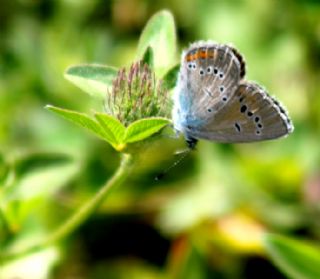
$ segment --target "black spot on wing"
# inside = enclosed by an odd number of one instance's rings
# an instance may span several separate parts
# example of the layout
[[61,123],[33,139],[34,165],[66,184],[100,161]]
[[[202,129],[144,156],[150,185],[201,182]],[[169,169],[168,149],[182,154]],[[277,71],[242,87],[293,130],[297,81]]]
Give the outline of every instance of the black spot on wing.
[[235,126],[235,127],[239,133],[241,131],[241,127],[240,126],[236,121]]
[[246,105],[242,105],[240,109],[240,112],[243,113],[247,110],[247,106]]

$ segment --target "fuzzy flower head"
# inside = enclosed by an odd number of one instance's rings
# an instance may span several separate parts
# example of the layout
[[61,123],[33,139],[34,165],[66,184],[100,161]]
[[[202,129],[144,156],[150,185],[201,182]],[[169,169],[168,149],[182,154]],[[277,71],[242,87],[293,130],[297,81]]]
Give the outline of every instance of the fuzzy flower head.
[[113,83],[112,89],[107,95],[105,108],[107,113],[116,117],[126,126],[135,121],[142,118],[155,117],[168,117],[170,111],[168,93],[162,84],[161,80],[157,81],[154,73],[147,64],[143,64],[142,60],[131,65],[128,71],[124,68],[119,70],[118,74]]

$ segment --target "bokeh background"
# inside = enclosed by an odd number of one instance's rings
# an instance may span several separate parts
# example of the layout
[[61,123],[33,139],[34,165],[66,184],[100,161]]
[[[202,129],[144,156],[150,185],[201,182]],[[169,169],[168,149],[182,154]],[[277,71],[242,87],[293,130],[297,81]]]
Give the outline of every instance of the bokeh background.
[[139,164],[125,184],[114,190],[99,210],[72,235],[55,246],[20,261],[0,267],[0,278],[196,278],[285,278],[269,259],[260,243],[263,232],[274,232],[320,242],[320,86],[320,2],[315,0],[298,1],[290,0],[257,1],[253,0],[230,1],[130,0],[107,1],[99,0],[0,0],[0,249],[11,242],[28,243],[51,232],[68,216],[96,192],[115,170],[120,156],[108,145],[44,109],[46,103],[80,111],[102,110],[103,104],[93,100],[63,78],[63,72],[70,64],[99,63],[120,67],[129,66],[134,59],[139,36],[148,19],[158,10],[167,9],[174,13],[180,50],[195,40],[211,40],[235,45],[247,60],[247,78],[261,83],[286,106],[295,126],[295,133],[284,139],[259,143],[231,145],[201,142],[196,151],[158,181],[153,178],[177,160],[173,153],[184,147],[183,141],[164,136],[153,142],[141,156]]

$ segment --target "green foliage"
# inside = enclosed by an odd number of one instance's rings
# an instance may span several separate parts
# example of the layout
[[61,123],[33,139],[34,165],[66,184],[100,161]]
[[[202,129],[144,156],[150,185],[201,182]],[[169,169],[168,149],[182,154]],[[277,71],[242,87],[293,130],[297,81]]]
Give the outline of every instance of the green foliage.
[[264,244],[268,253],[270,254],[271,258],[279,268],[291,278],[298,279],[316,279],[320,278],[320,247],[313,244],[297,240],[289,237],[273,234],[267,234],[264,238]]
[[146,64],[151,68],[155,67],[154,66],[154,55],[152,47],[148,46],[142,58],[142,61]]
[[95,113],[96,121],[85,114],[52,106],[46,106],[48,110],[52,111],[66,119],[84,128],[109,143],[118,151],[123,151],[128,143],[131,143],[144,140],[158,132],[171,121],[167,119],[163,118],[150,118],[138,120],[129,125],[127,128],[117,119],[105,113]]
[[[120,152],[128,152],[130,144],[145,140],[159,131],[171,121],[162,117],[163,109],[167,95],[155,78],[154,72],[152,71],[154,64],[160,67],[169,65],[168,61],[162,59],[155,61],[153,48],[157,49],[156,54],[168,52],[169,58],[169,48],[175,47],[175,30],[172,15],[167,12],[161,12],[153,18],[144,33],[140,42],[139,51],[143,51],[142,62],[138,62],[132,65],[127,76],[125,69],[118,71],[113,67],[94,64],[77,65],[68,68],[65,73],[65,78],[96,99],[105,101],[110,114],[99,112],[95,113],[93,118],[83,113],[60,108],[50,105],[46,106],[47,109],[90,132],[94,135],[107,142],[116,150]],[[45,189],[49,186],[48,193],[53,191],[74,173],[74,168],[68,166],[67,171],[65,166],[58,163],[57,169],[42,168],[36,172],[29,170],[21,181],[17,178],[23,168],[16,168],[16,181],[20,182],[16,187],[4,188],[2,201],[0,209],[0,229],[6,228],[6,233],[0,233],[0,243],[20,226],[37,199],[42,195]],[[0,253],[0,261],[23,255],[43,248],[47,245],[68,235],[91,215],[96,208],[103,200],[111,187],[122,182],[128,174],[133,161],[130,155],[123,155],[121,164],[114,176],[100,191],[63,224],[43,240],[17,252]],[[0,177],[1,181],[7,184],[8,169],[1,159]],[[168,43],[160,44],[159,39],[164,43],[168,38]],[[156,34],[155,28],[161,32]],[[165,62],[159,65],[158,61]]]
[[64,118],[80,126],[85,128],[101,138],[109,140],[108,136],[106,136],[106,135],[103,128],[95,121],[88,116],[86,114],[73,111],[60,108],[48,105],[47,104],[46,108],[58,114]]
[[[65,278],[69,277],[94,278],[231,278],[262,277],[275,267],[269,264],[252,265],[262,252],[265,256],[262,262],[271,261],[290,278],[317,275],[318,255],[288,240],[286,236],[299,237],[313,241],[308,247],[318,250],[320,235],[319,208],[319,185],[320,91],[318,86],[320,73],[319,44],[320,4],[316,1],[211,1],[177,0],[167,1],[151,0],[105,1],[4,1],[0,13],[0,256],[0,278]],[[179,164],[173,154],[185,148],[182,137],[178,140],[152,133],[159,127],[153,121],[154,114],[138,114],[146,110],[133,111],[130,107],[138,98],[127,98],[126,105],[118,99],[119,108],[111,112],[108,102],[120,69],[129,73],[131,65],[141,60],[146,64],[170,99],[178,74],[179,52],[196,40],[210,40],[234,45],[244,57],[247,65],[246,78],[259,82],[287,107],[296,128],[293,134],[282,140],[240,145],[227,145],[204,141]],[[135,156],[134,168],[127,180],[117,180],[123,187],[115,188],[104,202],[87,205],[103,188],[107,180],[112,181],[123,156]],[[37,249],[44,251],[48,242],[37,242],[50,238],[52,247],[58,251],[54,257],[41,252],[14,262],[9,253],[38,243]],[[164,105],[157,116],[161,127],[164,117],[170,119],[171,105],[161,101]],[[111,249],[114,243],[138,243],[129,251]],[[271,234],[272,240],[261,242],[261,234],[270,231],[283,234],[284,238]],[[85,214],[75,221],[71,217],[85,206]],[[170,167],[161,181],[154,181],[155,176]],[[85,136],[77,124],[100,139]],[[174,20],[179,34],[178,53],[175,36]],[[51,111],[43,109],[43,104],[55,104]],[[192,251],[180,243],[180,239],[190,243]],[[57,107],[74,108],[71,112]],[[173,133],[169,126],[163,133]],[[8,260],[14,265],[8,270]],[[128,228],[124,235],[118,232]],[[78,227],[75,238],[72,233]],[[68,235],[67,241],[60,241]]]
[[[48,109],[92,132],[109,143],[118,151],[123,151],[127,144],[144,140],[159,131],[171,121],[167,119],[157,117],[161,111],[166,102],[166,95],[165,91],[172,89],[176,81],[179,66],[172,67],[165,75],[163,82],[159,86],[155,81],[152,72],[139,63],[132,66],[127,77],[125,70],[117,72],[115,68],[109,66],[97,65],[78,65],[68,68],[65,73],[65,78],[89,94],[100,99],[107,99],[107,109],[112,115],[99,113],[95,114],[96,121],[83,113],[67,110],[51,106],[47,106]],[[142,33],[137,52],[137,57],[141,57],[142,61],[151,68],[163,70],[171,65],[175,58],[176,41],[174,21],[170,12],[162,11],[152,17]],[[114,118],[113,116],[117,116],[123,123]],[[114,83],[113,87],[110,93],[109,87]],[[127,129],[123,125],[129,123]],[[151,116],[151,119],[141,119]],[[158,88],[163,86],[164,91]]]
[[106,136],[105,138],[107,142],[108,142],[118,150],[117,146],[121,146],[123,144],[123,140],[126,130],[125,126],[118,120],[111,116],[106,114],[101,113],[97,113],[96,112],[95,117],[98,121],[100,125],[105,132]]
[[[62,154],[31,153],[22,155],[13,162],[11,168],[12,176],[8,186],[1,189],[0,194],[0,247],[4,247],[6,242],[2,242],[6,237],[10,238],[18,231],[19,235],[22,239],[29,234],[33,234],[37,235],[43,233],[43,224],[46,218],[45,213],[38,210],[51,199],[53,194],[60,190],[66,183],[70,182],[77,172],[79,167],[78,163],[69,156]],[[32,220],[32,226],[27,224]]]
[[112,85],[112,80],[116,77],[117,73],[117,69],[109,66],[90,64],[85,65],[78,65],[69,67],[66,71],[64,76],[68,80],[74,84],[87,93],[99,99],[104,99],[106,94]]
[[178,64],[173,67],[166,72],[162,79],[163,83],[163,86],[165,90],[169,90],[173,88],[176,84],[178,76],[178,75],[180,68],[180,64]]
[[165,126],[171,122],[167,119],[163,118],[147,118],[149,119],[144,119],[138,120],[134,122],[127,127],[125,135],[123,141],[126,143],[130,143],[140,141],[145,139],[157,132]]
[[149,46],[152,48],[154,53],[154,65],[156,72],[161,73],[166,69],[174,64],[176,57],[176,33],[174,21],[173,17],[171,13],[167,11],[162,11],[157,13],[149,20],[142,33],[140,37],[137,52],[136,59],[141,59],[145,53]]

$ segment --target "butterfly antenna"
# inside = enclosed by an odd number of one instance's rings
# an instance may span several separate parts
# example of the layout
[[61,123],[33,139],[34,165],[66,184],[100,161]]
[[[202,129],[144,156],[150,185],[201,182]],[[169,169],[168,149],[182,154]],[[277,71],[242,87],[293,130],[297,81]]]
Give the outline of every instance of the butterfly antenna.
[[162,179],[170,170],[174,168],[178,165],[185,159],[192,149],[188,148],[184,150],[179,152],[178,155],[180,155],[180,156],[173,164],[168,167],[161,173],[155,177],[155,180],[158,181]]

